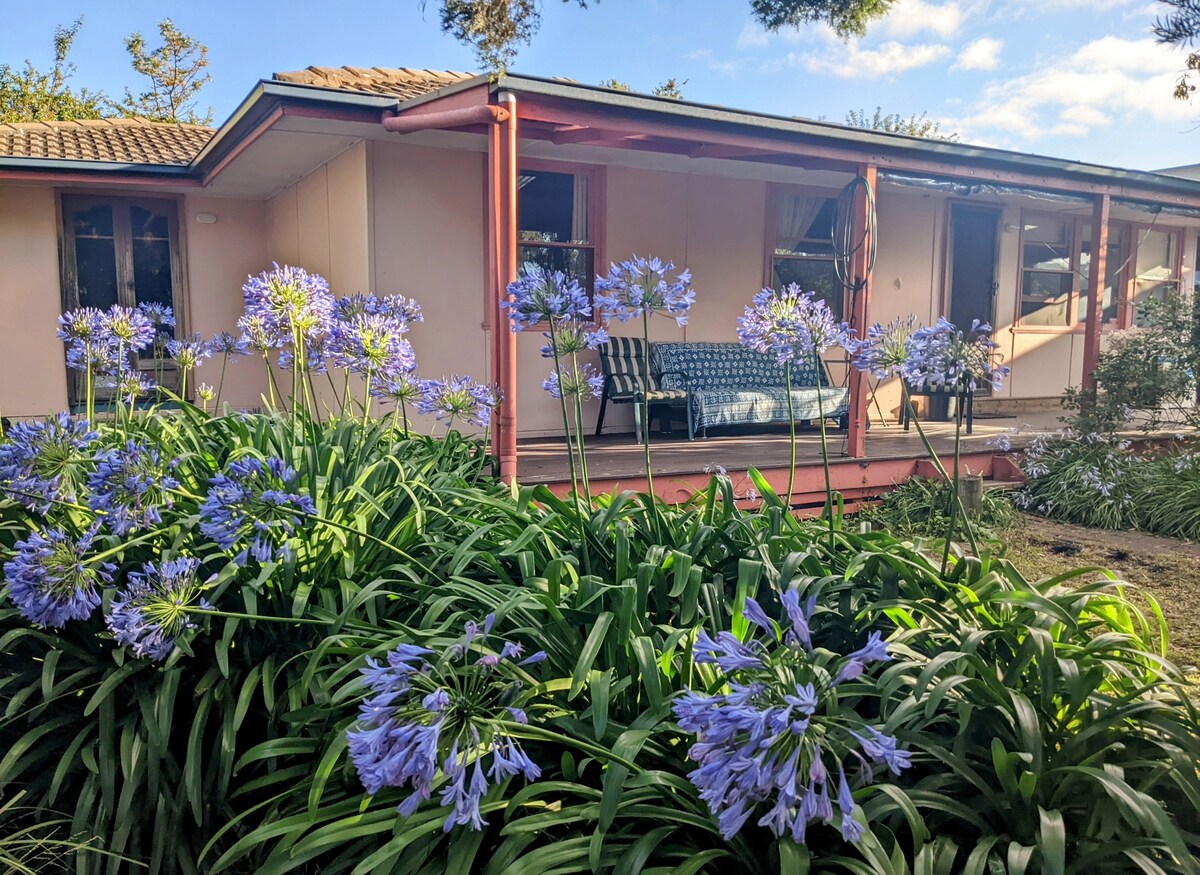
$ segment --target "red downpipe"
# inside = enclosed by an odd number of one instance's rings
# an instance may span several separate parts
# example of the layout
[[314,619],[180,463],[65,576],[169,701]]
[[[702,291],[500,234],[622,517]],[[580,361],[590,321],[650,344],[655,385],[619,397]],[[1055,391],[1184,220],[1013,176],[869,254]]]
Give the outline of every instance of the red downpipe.
[[504,123],[509,118],[509,110],[494,104],[482,104],[474,106],[451,110],[415,115],[408,114],[398,115],[386,111],[382,120],[383,128],[389,132],[401,134],[433,129],[443,129],[482,124],[493,124]]
[[497,265],[500,270],[497,279],[497,305],[494,336],[498,354],[498,368],[497,379],[503,396],[499,411],[497,430],[501,480],[511,483],[516,481],[518,460],[517,445],[517,350],[515,336],[508,326],[508,318],[498,303],[507,299],[507,285],[517,279],[518,267],[517,246],[518,228],[517,194],[518,190],[518,140],[516,95],[505,91],[499,97],[500,102],[508,104],[507,110],[495,107],[505,113],[499,124],[500,163],[499,174],[501,200],[498,218]]

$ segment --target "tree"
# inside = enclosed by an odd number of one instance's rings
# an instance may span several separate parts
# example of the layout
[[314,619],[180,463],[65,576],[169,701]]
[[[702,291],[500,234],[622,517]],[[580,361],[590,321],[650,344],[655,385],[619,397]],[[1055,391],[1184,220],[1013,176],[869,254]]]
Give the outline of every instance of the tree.
[[[540,0],[439,0],[442,31],[473,47],[483,69],[498,73],[504,72],[515,57],[519,43],[528,44],[540,28]],[[757,22],[771,32],[810,23],[826,22],[844,39],[865,34],[868,22],[885,16],[897,0],[750,0],[752,15]],[[561,0],[587,8],[591,0]],[[427,0],[419,0],[421,8],[425,8]]]
[[928,118],[926,111],[906,118],[899,113],[883,114],[881,107],[877,107],[873,115],[868,115],[866,110],[850,110],[845,117],[845,125],[862,129],[955,142],[960,138],[957,133],[942,134],[940,123]]
[[210,106],[204,115],[197,114],[195,98],[197,94],[212,78],[206,71],[208,64],[208,47],[198,40],[181,32],[168,17],[157,24],[163,44],[154,50],[148,50],[145,39],[140,33],[133,33],[124,42],[135,71],[150,78],[150,89],[136,96],[127,88],[124,101],[113,107],[126,117],[140,117],[159,122],[174,123],[211,124],[214,112]]
[[[688,80],[678,80],[673,77],[656,86],[651,92],[653,96],[678,100],[683,100],[682,88],[687,84]],[[612,78],[599,82],[601,87],[624,92],[633,92],[628,83]]]
[[[1195,44],[1200,35],[1200,0],[1159,0],[1172,10],[1156,19],[1153,30],[1158,42],[1178,47],[1189,47]],[[1186,57],[1185,70],[1178,81],[1174,90],[1175,99],[1189,100],[1197,88],[1190,81],[1191,76],[1200,71],[1200,52],[1193,51]]]
[[39,72],[28,58],[22,70],[7,64],[0,65],[0,122],[8,123],[101,118],[107,101],[101,92],[91,92],[86,89],[73,91],[67,83],[76,70],[75,66],[67,60],[75,39],[84,24],[81,16],[70,27],[56,26],[54,37],[54,66],[47,72]]

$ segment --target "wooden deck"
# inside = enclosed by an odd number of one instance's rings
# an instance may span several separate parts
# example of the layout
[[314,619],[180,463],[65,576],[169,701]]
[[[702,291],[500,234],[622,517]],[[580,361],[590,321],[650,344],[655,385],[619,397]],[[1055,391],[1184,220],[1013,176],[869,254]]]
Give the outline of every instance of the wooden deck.
[[[751,466],[761,469],[787,467],[789,459],[789,438],[787,426],[751,429],[726,429],[705,439],[687,440],[686,432],[652,436],[653,470],[656,476],[696,474],[721,467],[731,472],[745,470]],[[999,434],[1008,432],[1014,448],[1025,446],[1039,434],[1055,431],[1061,424],[1055,411],[993,418],[976,418],[972,435],[962,435],[962,451],[966,456],[992,451]],[[604,480],[637,477],[645,470],[643,450],[630,433],[586,438],[591,478]],[[521,481],[526,482],[558,482],[570,479],[563,438],[536,438],[519,441]],[[926,452],[915,429],[906,432],[896,424],[883,425],[874,421],[866,439],[868,460],[894,460],[926,457]],[[798,466],[821,466],[820,433],[813,428],[798,433]],[[948,458],[953,454],[954,427],[952,422],[927,422],[922,424],[938,454]],[[845,433],[833,430],[828,433],[831,462],[845,461]]]

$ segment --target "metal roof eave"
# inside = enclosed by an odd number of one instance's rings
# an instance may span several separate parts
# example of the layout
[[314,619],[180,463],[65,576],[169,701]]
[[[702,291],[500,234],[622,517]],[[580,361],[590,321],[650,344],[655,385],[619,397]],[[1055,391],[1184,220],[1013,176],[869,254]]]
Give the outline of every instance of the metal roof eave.
[[114,173],[131,175],[139,177],[153,177],[186,179],[189,175],[189,167],[185,164],[151,164],[60,158],[41,158],[14,156],[0,156],[0,170],[6,170],[37,172],[105,175]]
[[935,156],[949,162],[961,162],[967,167],[980,164],[999,165],[1102,183],[1159,189],[1200,199],[1200,181],[1145,171],[1133,170],[1001,149],[860,129],[832,123],[732,109],[723,106],[695,103],[537,77],[506,74],[492,80],[492,91],[508,91],[581,102],[612,109],[674,117],[682,122],[718,124],[786,135],[799,135],[832,143],[843,143],[884,150],[897,156]]

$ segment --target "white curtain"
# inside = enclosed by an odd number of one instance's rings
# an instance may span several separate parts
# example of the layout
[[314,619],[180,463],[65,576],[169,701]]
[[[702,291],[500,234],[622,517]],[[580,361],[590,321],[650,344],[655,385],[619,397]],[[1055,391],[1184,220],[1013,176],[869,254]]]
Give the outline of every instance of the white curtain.
[[806,236],[808,230],[819,213],[827,198],[791,193],[783,193],[780,198],[777,220],[776,243],[776,250],[794,250],[799,242]]
[[575,174],[574,180],[572,223],[571,238],[573,242],[590,242],[588,198],[588,176],[584,174]]

